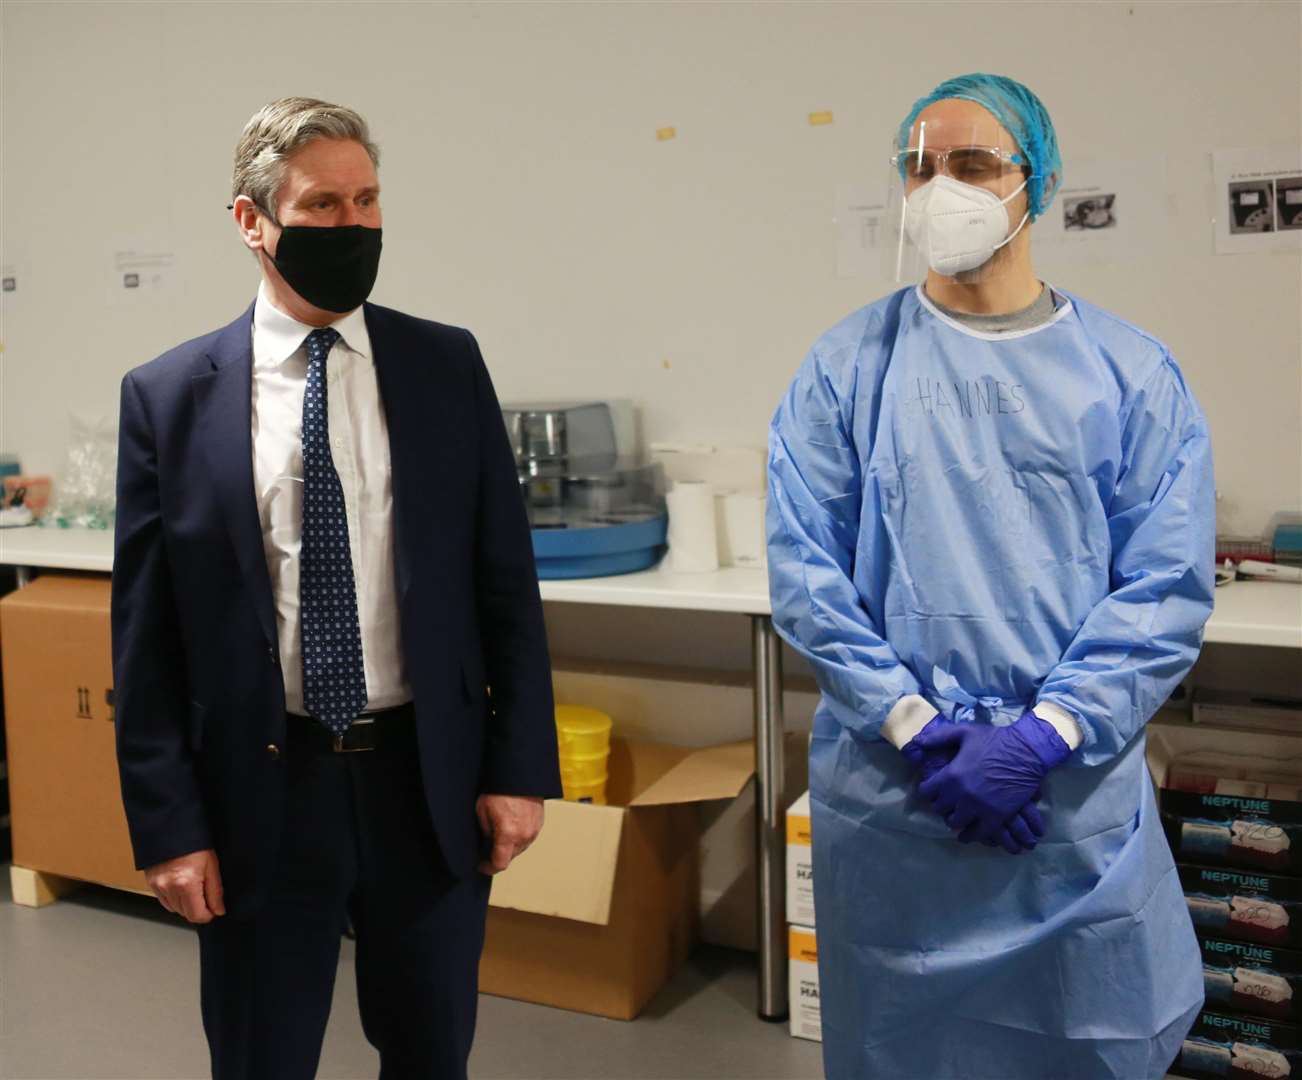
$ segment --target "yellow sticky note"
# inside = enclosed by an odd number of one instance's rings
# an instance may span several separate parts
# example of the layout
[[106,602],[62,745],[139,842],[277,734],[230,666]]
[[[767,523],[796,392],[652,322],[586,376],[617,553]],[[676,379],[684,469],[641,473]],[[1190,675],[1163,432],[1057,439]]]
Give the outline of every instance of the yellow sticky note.
[[666,141],[676,138],[676,128],[669,126],[656,129],[656,137],[658,141]]
[[830,111],[821,111],[817,112],[811,112],[808,116],[808,121],[811,126],[819,126],[831,124],[833,121],[833,113]]

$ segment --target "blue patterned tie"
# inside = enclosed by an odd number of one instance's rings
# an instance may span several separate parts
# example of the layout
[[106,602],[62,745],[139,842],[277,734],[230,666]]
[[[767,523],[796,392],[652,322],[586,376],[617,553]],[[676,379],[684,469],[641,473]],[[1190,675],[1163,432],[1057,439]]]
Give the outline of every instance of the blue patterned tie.
[[325,370],[328,354],[341,335],[331,327],[313,330],[304,341],[309,361],[303,407],[302,440],[304,488],[300,575],[304,703],[309,713],[336,735],[341,735],[368,703],[354,576],[343,493],[330,451],[327,388]]

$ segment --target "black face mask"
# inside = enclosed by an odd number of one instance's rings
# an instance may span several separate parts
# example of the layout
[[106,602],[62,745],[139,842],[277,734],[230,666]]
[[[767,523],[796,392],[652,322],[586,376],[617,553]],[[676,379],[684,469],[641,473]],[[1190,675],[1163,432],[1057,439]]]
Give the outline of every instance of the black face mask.
[[307,302],[326,311],[341,313],[352,311],[368,297],[376,280],[381,249],[381,229],[355,225],[331,227],[283,226],[275,256],[268,255],[285,281]]

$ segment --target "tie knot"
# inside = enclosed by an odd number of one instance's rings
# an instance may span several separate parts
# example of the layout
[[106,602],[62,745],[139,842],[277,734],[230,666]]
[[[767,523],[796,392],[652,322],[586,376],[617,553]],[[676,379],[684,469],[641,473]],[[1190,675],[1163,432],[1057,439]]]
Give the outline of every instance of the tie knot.
[[338,331],[331,327],[314,329],[305,339],[304,344],[310,361],[324,359],[341,336]]

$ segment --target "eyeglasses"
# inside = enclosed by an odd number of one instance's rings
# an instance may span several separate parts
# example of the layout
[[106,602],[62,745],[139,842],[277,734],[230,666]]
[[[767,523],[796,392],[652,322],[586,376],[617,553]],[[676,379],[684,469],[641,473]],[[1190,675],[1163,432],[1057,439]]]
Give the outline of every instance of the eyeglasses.
[[964,182],[977,183],[992,181],[1001,176],[1009,165],[1026,165],[1026,159],[1019,153],[994,147],[966,146],[939,150],[931,148],[910,148],[891,156],[891,164],[909,181],[927,182],[939,173]]

